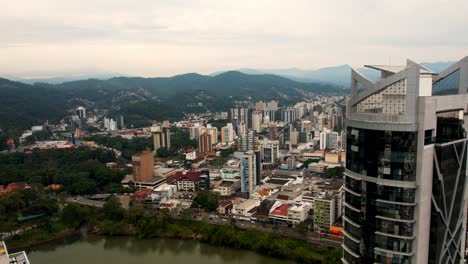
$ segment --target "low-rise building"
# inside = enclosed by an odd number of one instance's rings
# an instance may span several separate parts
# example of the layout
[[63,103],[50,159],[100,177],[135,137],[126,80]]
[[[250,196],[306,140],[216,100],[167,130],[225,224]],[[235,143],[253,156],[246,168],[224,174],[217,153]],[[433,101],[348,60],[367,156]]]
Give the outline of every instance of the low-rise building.
[[233,206],[233,215],[236,219],[249,221],[252,215],[249,211],[250,211],[254,208],[259,206],[260,205],[260,201],[252,199],[248,199],[240,203]]
[[[210,177],[207,177],[200,172],[196,171],[190,171],[188,172],[177,172],[174,177],[178,191],[186,191],[195,192],[199,191],[201,186],[205,186],[210,184],[205,182]],[[206,177],[202,177],[202,175],[204,176]]]
[[18,252],[14,253],[9,253],[5,244],[4,241],[0,241],[0,264],[28,264],[30,263],[27,255],[25,251]]
[[303,204],[297,204],[288,208],[288,223],[292,225],[296,225],[306,220],[307,219],[310,208],[306,206]]
[[240,179],[224,179],[226,180],[222,180],[220,184],[214,190],[214,192],[216,192],[221,196],[230,196],[236,193],[236,191],[240,189]]
[[224,215],[229,215],[233,212],[232,211],[234,200],[230,199],[231,200],[226,200],[220,203],[217,210],[219,214]]
[[282,204],[272,210],[269,217],[271,223],[275,225],[288,225],[288,210],[290,207],[290,205],[286,204]]

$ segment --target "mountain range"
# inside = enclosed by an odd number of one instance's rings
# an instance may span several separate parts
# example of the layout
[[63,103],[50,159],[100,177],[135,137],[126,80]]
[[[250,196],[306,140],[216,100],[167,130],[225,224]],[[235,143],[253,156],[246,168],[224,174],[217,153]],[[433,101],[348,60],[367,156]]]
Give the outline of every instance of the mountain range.
[[202,75],[194,73],[179,75],[172,77],[151,78],[133,77],[117,77],[106,80],[92,79],[74,81],[57,84],[43,83],[36,83],[32,85],[0,78],[0,121],[0,129],[5,130],[16,128],[22,130],[46,120],[56,121],[61,118],[71,114],[74,107],[81,105],[90,110],[106,110],[110,116],[118,113],[124,115],[127,124],[147,125],[150,120],[177,119],[189,112],[224,111],[233,106],[238,102],[249,100],[255,101],[276,99],[285,104],[301,101],[314,94],[328,95],[348,93],[347,91],[335,85],[322,83],[306,83],[271,74],[252,75],[234,71],[230,71],[213,76]]
[[[242,68],[237,70],[247,74],[273,74],[294,80],[304,82],[322,82],[342,86],[346,88],[350,88],[350,76],[351,66],[346,64],[345,65],[316,69],[318,70],[309,70],[296,68],[280,69],[260,69]],[[447,62],[432,62],[420,63],[435,72],[440,72],[452,65],[454,62],[451,61]],[[369,68],[358,68],[357,70],[372,80],[377,80],[379,77],[379,72]],[[222,72],[216,72],[211,75],[216,75]]]

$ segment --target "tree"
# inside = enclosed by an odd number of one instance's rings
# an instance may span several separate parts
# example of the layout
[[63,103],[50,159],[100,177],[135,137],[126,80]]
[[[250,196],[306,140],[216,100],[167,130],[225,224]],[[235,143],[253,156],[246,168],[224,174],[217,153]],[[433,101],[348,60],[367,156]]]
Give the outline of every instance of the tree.
[[218,195],[210,191],[202,191],[198,193],[198,194],[194,199],[191,206],[193,208],[203,208],[208,210],[209,211],[214,211],[217,209],[219,200]]
[[122,220],[125,216],[125,211],[122,207],[117,197],[111,196],[108,200],[105,204],[104,203],[103,210],[104,218],[114,221],[118,221]]
[[164,147],[159,148],[156,152],[156,156],[161,158],[165,158],[171,156],[171,153],[168,148]]

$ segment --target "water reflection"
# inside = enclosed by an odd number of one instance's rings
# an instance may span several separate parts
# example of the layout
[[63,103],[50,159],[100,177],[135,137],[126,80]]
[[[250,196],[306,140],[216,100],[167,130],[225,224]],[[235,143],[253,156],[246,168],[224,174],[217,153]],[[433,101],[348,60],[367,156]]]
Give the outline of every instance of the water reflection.
[[89,264],[106,262],[115,264],[126,263],[135,263],[154,262],[176,264],[186,264],[188,260],[193,264],[231,263],[254,264],[293,264],[294,262],[267,257],[248,251],[228,248],[216,247],[194,241],[163,239],[139,239],[132,237],[101,237],[92,236],[85,238],[73,237],[38,246],[33,248],[27,249],[32,264],[39,264],[43,263],[52,264],[62,264],[65,257],[68,264],[83,263]]

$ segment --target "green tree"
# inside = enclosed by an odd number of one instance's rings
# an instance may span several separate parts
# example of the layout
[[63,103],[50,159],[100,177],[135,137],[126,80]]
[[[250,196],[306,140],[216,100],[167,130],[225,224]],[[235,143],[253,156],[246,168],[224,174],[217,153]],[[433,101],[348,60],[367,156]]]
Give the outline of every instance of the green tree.
[[209,191],[202,191],[198,193],[198,194],[194,199],[191,206],[193,208],[203,208],[209,211],[214,211],[218,208],[219,198],[217,194],[213,192]]
[[121,221],[125,216],[125,211],[122,207],[117,197],[111,196],[104,205],[103,208],[103,212],[104,218],[113,221]]

